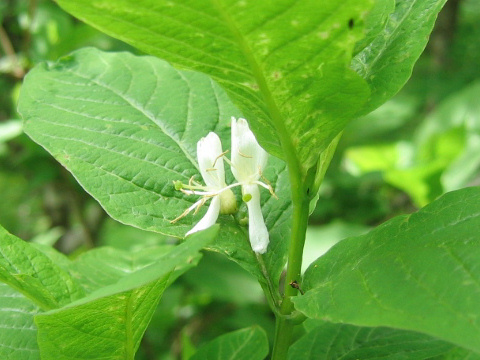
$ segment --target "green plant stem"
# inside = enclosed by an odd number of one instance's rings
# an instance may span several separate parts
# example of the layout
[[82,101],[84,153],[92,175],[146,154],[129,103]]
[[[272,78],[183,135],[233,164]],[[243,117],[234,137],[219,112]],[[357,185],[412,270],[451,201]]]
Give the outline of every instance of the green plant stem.
[[276,329],[275,338],[272,356],[271,360],[282,360],[287,359],[288,350],[290,346],[293,330],[295,324],[292,320],[288,318],[294,311],[294,306],[290,298],[297,295],[299,290],[289,285],[295,281],[301,283],[301,270],[304,244],[309,212],[309,204],[308,197],[304,195],[300,198],[296,198],[293,204],[293,219],[291,240],[289,249],[287,271],[286,275],[284,296],[282,302],[280,310],[280,314],[276,319]]
[[[309,199],[307,195],[305,185],[302,181],[305,175],[300,162],[296,155],[296,150],[289,131],[286,127],[284,119],[269,87],[260,63],[256,59],[251,49],[228,13],[224,9],[220,1],[214,0],[213,3],[226,22],[239,43],[240,48],[250,66],[251,70],[266,103],[273,124],[277,132],[283,151],[284,159],[287,164],[292,192],[293,214],[292,232],[289,250],[286,280],[285,293],[280,309],[280,314],[276,313],[276,338],[272,358],[274,360],[286,359],[294,324],[289,318],[294,309],[290,297],[295,296],[298,290],[289,286],[292,281],[300,281],[304,242],[309,212]],[[269,297],[268,290],[264,292]]]

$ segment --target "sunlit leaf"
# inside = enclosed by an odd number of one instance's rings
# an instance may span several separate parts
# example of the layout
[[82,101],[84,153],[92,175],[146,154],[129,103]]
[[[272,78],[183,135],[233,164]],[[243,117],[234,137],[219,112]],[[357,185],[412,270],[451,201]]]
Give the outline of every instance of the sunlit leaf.
[[370,0],[297,1],[293,0],[273,2],[219,0],[210,2],[180,1],[159,2],[154,0],[131,1],[127,0],[116,1],[114,7],[109,0],[96,1],[60,0],[59,4],[67,11],[91,25],[148,53],[165,59],[175,65],[206,73],[223,86],[250,122],[262,146],[274,155],[285,158],[294,155],[304,171],[315,165],[320,154],[360,108],[368,95],[368,89],[363,80],[348,68],[355,42],[363,37],[363,19],[372,4]]

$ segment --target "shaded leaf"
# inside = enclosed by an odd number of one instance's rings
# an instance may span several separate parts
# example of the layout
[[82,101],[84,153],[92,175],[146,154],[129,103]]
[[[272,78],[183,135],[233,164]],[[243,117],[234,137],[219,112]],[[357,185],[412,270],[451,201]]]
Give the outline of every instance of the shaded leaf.
[[146,328],[166,286],[168,275],[164,279],[158,280],[138,288],[98,298],[92,301],[76,306],[71,306],[55,311],[35,316],[35,322],[38,328],[38,341],[42,358],[49,359],[68,360],[81,358],[86,359],[133,360],[141,339]]
[[[212,241],[218,231],[218,226],[214,226],[206,230],[193,234],[183,243],[175,247],[152,264],[121,278],[110,285],[101,287],[85,297],[62,308],[38,315],[34,318],[38,328],[38,342],[42,358],[51,359],[71,359],[75,358],[94,359],[133,359],[145,331],[174,269],[187,263],[207,244]],[[112,279],[104,278],[103,282],[115,281]],[[83,263],[88,264],[88,260]]]
[[40,360],[40,355],[37,343],[37,330],[34,321],[34,315],[39,312],[39,308],[21,294],[8,286],[4,284],[0,283],[0,358],[3,360]]
[[[90,250],[79,256],[71,265],[71,271],[79,274],[79,279],[84,287],[90,292],[95,290],[115,283],[124,277],[156,263],[162,263],[162,258],[169,255],[169,251],[175,251],[175,246],[164,246],[150,247],[136,251],[125,251],[108,247],[103,247]],[[198,263],[201,255],[193,253],[189,259],[184,263],[180,263],[169,278],[169,282],[173,281],[181,274]]]
[[0,280],[20,292],[44,310],[52,309],[62,306],[82,297],[84,293],[83,289],[74,278],[70,276],[67,272],[53,262],[49,257],[22,240],[10,234],[0,226]]
[[255,326],[256,327],[247,328],[239,330],[220,336],[209,343],[199,348],[197,352],[191,357],[191,360],[263,360],[268,354],[268,340],[265,331],[259,327]]
[[430,359],[435,356],[446,353],[455,347],[450,344],[419,333],[382,327],[376,328],[359,327],[345,324],[324,323],[315,327],[292,345],[288,354],[290,360],[300,359],[305,360],[355,360],[359,359],[366,360],[370,359],[409,360],[417,360]]

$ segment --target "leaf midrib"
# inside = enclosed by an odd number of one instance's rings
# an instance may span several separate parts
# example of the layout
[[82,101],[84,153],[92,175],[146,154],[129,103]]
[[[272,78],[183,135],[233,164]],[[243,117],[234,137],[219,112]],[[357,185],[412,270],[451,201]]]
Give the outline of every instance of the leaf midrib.
[[295,203],[295,200],[299,201],[301,197],[301,181],[301,165],[296,155],[296,151],[290,138],[281,114],[276,102],[263,74],[262,70],[251,49],[231,17],[224,9],[219,0],[210,0],[213,6],[215,7],[229,29],[237,40],[240,52],[243,54],[252,71],[252,75],[256,81],[263,96],[274,126],[279,136],[282,147],[284,158],[288,166],[290,179],[292,187],[292,199]]
[[135,353],[134,348],[133,329],[132,325],[133,319],[133,313],[132,309],[133,305],[133,297],[131,292],[128,297],[125,309],[125,337],[126,341],[125,346],[126,351],[125,356],[125,360],[134,360],[134,355]]

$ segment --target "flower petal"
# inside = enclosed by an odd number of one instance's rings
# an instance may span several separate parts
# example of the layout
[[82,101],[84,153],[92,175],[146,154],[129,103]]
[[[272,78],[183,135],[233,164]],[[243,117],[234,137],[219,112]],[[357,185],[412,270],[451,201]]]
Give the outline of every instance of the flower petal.
[[258,180],[267,163],[268,155],[263,148],[260,147],[253,133],[250,129],[246,120],[241,118],[237,120],[232,116],[231,128],[232,144],[232,149],[231,160],[233,165],[232,168],[232,172],[238,182],[248,182]]
[[200,139],[197,143],[197,155],[200,171],[203,179],[208,187],[219,189],[225,187],[225,178],[224,163],[222,155],[222,147],[220,138],[214,132],[210,132],[206,137]]
[[251,198],[247,203],[246,202],[249,214],[249,237],[252,248],[254,252],[261,254],[266,252],[269,242],[269,235],[263,217],[260,204],[260,193],[257,184],[247,185],[242,187],[243,194],[250,194]]
[[205,215],[191,230],[187,232],[185,236],[187,236],[193,233],[206,229],[215,224],[219,214],[220,210],[220,200],[219,196],[214,196],[211,202]]

